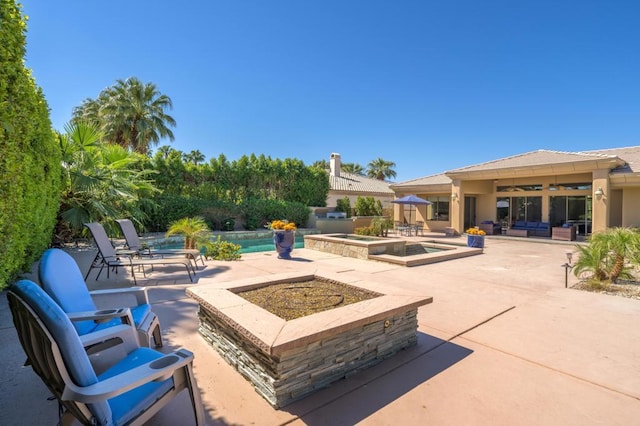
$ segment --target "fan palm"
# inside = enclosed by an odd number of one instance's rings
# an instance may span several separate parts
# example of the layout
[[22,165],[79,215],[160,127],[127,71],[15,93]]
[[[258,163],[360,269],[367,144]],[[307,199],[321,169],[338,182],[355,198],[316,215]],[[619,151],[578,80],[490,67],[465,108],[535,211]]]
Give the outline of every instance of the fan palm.
[[379,158],[368,163],[367,170],[367,176],[374,178],[378,180],[383,180],[394,177],[398,174],[392,169],[397,165],[393,162],[387,161],[381,158]]
[[170,128],[176,125],[175,120],[164,111],[172,108],[172,101],[168,96],[161,94],[154,83],[143,83],[134,76],[125,80],[117,80],[116,84],[107,90],[107,102],[101,106],[101,114],[106,138],[111,142],[124,146],[142,154],[146,154],[151,144],[157,145],[161,138],[168,138],[173,141],[174,135]]
[[345,172],[363,176],[365,175],[365,171],[361,164],[354,163],[342,163],[341,168],[341,170]]
[[116,217],[141,217],[143,204],[150,203],[150,198],[155,189],[148,179],[149,171],[141,171],[135,166],[141,159],[139,154],[132,153],[120,146],[100,144],[101,133],[95,125],[78,122],[65,126],[65,133],[57,135],[62,152],[63,180],[63,192],[59,218],[60,226],[75,231],[83,230],[83,223],[107,220],[106,227],[111,228],[109,220]]
[[184,235],[185,240],[184,245],[184,249],[194,249],[199,241],[204,240],[208,235],[210,231],[206,223],[202,217],[186,217],[188,218],[183,218],[170,223],[169,228],[166,233],[167,237],[177,234]]

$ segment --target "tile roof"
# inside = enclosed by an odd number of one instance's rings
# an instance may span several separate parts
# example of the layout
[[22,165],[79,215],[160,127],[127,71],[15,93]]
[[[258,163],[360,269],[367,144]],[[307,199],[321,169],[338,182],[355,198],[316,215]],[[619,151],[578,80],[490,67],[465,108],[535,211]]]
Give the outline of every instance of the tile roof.
[[625,163],[611,170],[611,174],[635,174],[640,173],[640,146],[572,152],[564,151],[558,151],[542,149],[460,168],[451,170],[443,173],[391,184],[395,189],[405,186],[446,184],[452,181],[446,174],[488,171],[506,169],[531,167],[549,165],[571,164],[571,163],[602,160],[609,162],[616,160]]
[[393,195],[394,191],[389,188],[390,182],[370,178],[365,176],[349,173],[341,172],[340,176],[338,177],[329,174],[330,184],[331,190],[338,191],[344,191],[357,193],[386,194]]
[[587,154],[594,153],[605,155],[613,155],[618,157],[625,161],[625,165],[616,168],[611,171],[612,174],[631,173],[640,173],[640,146],[634,146],[630,147],[618,148],[611,149],[588,151],[584,152]]
[[398,187],[420,185],[432,185],[447,184],[451,184],[452,180],[447,176],[443,173],[438,174],[419,178],[398,183],[391,184],[392,187]]
[[487,162],[447,171],[446,173],[455,173],[485,171],[547,165],[573,163],[585,161],[604,160],[611,160],[616,158],[616,154],[605,153],[604,149],[600,151],[580,152],[567,152],[547,150],[542,149],[535,151],[529,152]]

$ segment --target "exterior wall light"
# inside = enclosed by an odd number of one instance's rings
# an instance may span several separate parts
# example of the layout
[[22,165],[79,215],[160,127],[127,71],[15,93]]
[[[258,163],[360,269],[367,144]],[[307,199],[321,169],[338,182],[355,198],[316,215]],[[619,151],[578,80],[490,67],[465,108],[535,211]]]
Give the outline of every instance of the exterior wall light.
[[451,198],[454,202],[455,201],[458,199],[458,194],[454,192],[455,193],[452,193]]
[[597,198],[601,198],[604,194],[604,192],[601,187],[598,187],[594,193],[594,194]]

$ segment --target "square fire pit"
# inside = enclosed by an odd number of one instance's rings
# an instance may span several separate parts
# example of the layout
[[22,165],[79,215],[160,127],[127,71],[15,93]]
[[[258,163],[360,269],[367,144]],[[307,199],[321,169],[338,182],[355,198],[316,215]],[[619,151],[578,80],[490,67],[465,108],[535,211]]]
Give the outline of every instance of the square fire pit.
[[[230,365],[237,369],[273,407],[282,407],[338,380],[378,363],[401,350],[417,343],[417,307],[433,302],[431,297],[398,294],[391,291],[384,295],[378,290],[385,286],[377,282],[373,293],[363,282],[356,286],[352,283],[345,283],[343,273],[339,278],[326,276],[289,273],[258,277],[220,284],[200,285],[188,288],[187,294],[199,302],[200,333]],[[331,281],[352,287],[359,287],[375,297],[287,321],[248,301],[238,294],[250,290],[285,283],[309,282]]]

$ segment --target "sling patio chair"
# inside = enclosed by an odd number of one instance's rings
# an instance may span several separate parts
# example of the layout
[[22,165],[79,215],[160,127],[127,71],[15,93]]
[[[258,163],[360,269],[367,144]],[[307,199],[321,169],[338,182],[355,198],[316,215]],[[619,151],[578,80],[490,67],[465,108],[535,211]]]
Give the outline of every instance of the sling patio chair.
[[[152,312],[146,288],[138,287],[89,291],[81,272],[74,258],[62,249],[51,248],[45,251],[40,261],[38,270],[40,283],[47,294],[69,315],[74,318],[73,325],[81,338],[89,333],[124,323],[136,326],[140,345],[149,347],[152,337],[156,347],[162,346],[161,328],[157,316]],[[135,306],[121,306],[109,309],[98,309],[94,300],[110,298],[115,296],[122,300],[127,299],[135,299]],[[91,319],[81,320],[82,315],[87,316]]]
[[[153,349],[138,346],[134,328],[124,325],[118,326],[120,330],[122,356],[113,357],[99,368],[92,364],[79,337],[68,316],[43,289],[31,281],[22,280],[9,286],[7,296],[15,327],[22,347],[27,356],[27,362],[57,399],[61,407],[61,416],[59,424],[71,424],[75,420],[86,425],[143,425],[159,412],[169,402],[184,390],[188,391],[196,425],[203,425],[205,421],[201,398],[192,369],[193,353],[185,349],[166,354]],[[24,401],[25,407],[35,401]]]
[[126,245],[129,250],[136,251],[139,256],[156,257],[161,257],[165,255],[184,255],[192,261],[195,268],[197,268],[197,260],[200,259],[204,267],[205,264],[204,259],[200,251],[196,249],[157,249],[144,247],[139,237],[132,221],[128,219],[118,219],[116,220],[123,234],[126,241]]
[[189,259],[184,257],[143,258],[134,258],[135,251],[116,251],[111,242],[103,226],[98,222],[84,224],[90,231],[98,249],[98,253],[92,262],[85,277],[85,281],[92,269],[100,267],[96,280],[98,279],[103,269],[107,267],[107,278],[112,267],[116,270],[120,267],[130,267],[135,286],[137,283],[135,273],[135,267],[141,267],[144,275],[146,278],[145,266],[166,265],[176,265],[180,264],[184,265],[189,275],[190,282],[193,282],[193,276],[195,276],[195,272]]

